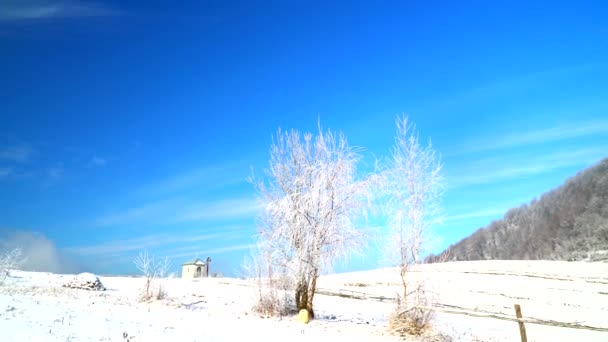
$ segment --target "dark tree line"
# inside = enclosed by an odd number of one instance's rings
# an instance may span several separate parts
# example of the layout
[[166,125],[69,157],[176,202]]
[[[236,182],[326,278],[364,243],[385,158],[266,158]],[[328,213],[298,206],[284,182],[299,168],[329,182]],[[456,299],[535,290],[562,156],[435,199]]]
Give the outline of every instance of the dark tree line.
[[482,260],[497,259],[510,260],[514,259],[525,260],[538,259],[561,260],[595,260],[608,259],[608,157],[596,165],[580,172],[559,187],[544,194],[539,199],[510,210],[504,215],[503,219],[492,222],[487,226],[479,229],[470,236],[451,246],[439,255],[430,255],[425,262],[435,262],[441,260]]

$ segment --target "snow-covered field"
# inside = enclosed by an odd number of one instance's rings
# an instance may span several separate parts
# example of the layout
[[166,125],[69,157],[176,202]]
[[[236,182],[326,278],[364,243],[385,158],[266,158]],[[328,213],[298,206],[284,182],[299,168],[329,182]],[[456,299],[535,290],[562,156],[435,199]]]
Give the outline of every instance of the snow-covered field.
[[[290,341],[326,341],[338,339],[353,341],[396,341],[400,339],[386,333],[386,321],[394,306],[390,299],[395,297],[400,279],[395,269],[381,269],[370,271],[328,275],[319,279],[319,293],[315,298],[315,311],[317,318],[307,325],[299,324],[295,317],[264,319],[250,313],[255,291],[246,280],[223,278],[194,280],[171,279],[165,281],[169,299],[150,303],[138,303],[137,296],[144,283],[144,278],[116,277],[99,277],[107,291],[88,291],[61,287],[75,276],[13,271],[5,286],[0,286],[0,341],[126,341],[124,334],[130,336],[130,341],[233,341],[237,340]],[[451,336],[454,341],[519,341],[518,323],[501,319],[473,317],[466,314],[514,317],[513,304],[521,304],[524,318],[535,318],[608,329],[608,263],[579,263],[540,261],[483,261],[422,265],[411,274],[414,281],[423,281],[430,299],[444,312],[437,312],[435,321],[437,332]],[[608,341],[608,332],[538,325],[526,323],[528,341]]]

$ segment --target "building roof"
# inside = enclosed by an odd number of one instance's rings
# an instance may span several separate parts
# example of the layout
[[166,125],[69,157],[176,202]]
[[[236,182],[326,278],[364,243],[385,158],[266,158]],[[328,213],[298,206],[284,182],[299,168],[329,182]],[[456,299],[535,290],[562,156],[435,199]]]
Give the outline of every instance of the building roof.
[[205,265],[205,262],[198,258],[195,258],[195,259],[188,261],[182,264],[182,266],[187,265]]

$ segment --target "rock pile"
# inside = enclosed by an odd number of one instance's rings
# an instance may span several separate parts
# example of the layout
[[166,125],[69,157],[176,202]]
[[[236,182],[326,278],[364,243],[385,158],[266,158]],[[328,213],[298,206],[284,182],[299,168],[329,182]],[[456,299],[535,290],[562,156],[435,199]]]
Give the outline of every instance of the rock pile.
[[66,287],[86,290],[93,291],[105,291],[105,288],[97,276],[93,274],[89,273],[81,273],[73,278],[73,279],[62,286]]

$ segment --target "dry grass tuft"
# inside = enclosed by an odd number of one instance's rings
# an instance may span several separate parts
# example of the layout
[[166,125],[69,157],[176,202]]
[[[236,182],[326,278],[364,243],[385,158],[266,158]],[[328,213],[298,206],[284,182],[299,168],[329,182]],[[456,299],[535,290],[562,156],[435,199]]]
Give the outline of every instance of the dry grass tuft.
[[[171,264],[167,257],[158,262],[155,262],[153,257],[150,257],[145,250],[134,259],[135,266],[144,274],[145,283],[140,292],[138,299],[141,302],[149,302],[155,300],[162,300],[167,298],[167,294],[163,282],[171,266]],[[161,282],[158,285],[157,282]]]
[[154,287],[154,283],[158,280],[151,277],[145,277],[145,283],[144,287],[140,291],[140,295],[139,293],[138,301],[143,302],[150,302],[156,300],[160,300],[167,299],[168,295],[166,290],[162,283],[158,284]]
[[287,292],[277,289],[276,284],[269,284],[259,285],[257,296],[257,300],[252,309],[255,312],[264,317],[269,317],[278,316],[280,317],[288,315],[295,314],[296,312],[295,306],[291,297],[289,297]]
[[389,317],[389,330],[393,333],[401,337],[414,336],[421,336],[430,333],[432,326],[433,311],[415,307],[408,310],[397,310]]
[[429,308],[426,294],[422,287],[418,287],[410,296],[414,298],[414,303],[408,307],[407,303],[398,296],[396,309],[389,318],[389,331],[394,334],[404,338],[410,336],[422,336],[427,335],[432,332],[432,324],[434,316],[434,311]]

